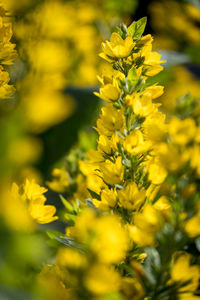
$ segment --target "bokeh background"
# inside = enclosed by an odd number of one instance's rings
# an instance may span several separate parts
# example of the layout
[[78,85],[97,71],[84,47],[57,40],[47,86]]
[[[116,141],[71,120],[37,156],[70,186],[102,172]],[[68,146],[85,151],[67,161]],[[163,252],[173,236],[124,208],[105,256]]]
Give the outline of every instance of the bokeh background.
[[[174,113],[175,102],[184,99],[194,99],[199,100],[200,54],[200,4],[198,0],[183,1],[167,0],[140,1],[134,0],[25,0],[18,1],[10,0],[5,2],[12,18],[13,28],[12,42],[16,44],[18,55],[13,65],[7,67],[11,78],[11,82],[16,88],[16,92],[8,99],[2,99],[0,103],[0,187],[2,196],[0,203],[0,300],[14,299],[35,299],[35,274],[39,273],[43,264],[48,262],[54,254],[54,248],[49,247],[48,236],[41,230],[31,235],[18,226],[18,211],[8,200],[4,201],[4,187],[12,182],[23,183],[25,178],[34,179],[39,183],[44,184],[50,179],[52,170],[56,167],[61,167],[68,157],[68,164],[73,158],[67,156],[70,150],[74,150],[74,156],[78,155],[75,149],[79,148],[86,151],[95,147],[96,135],[93,129],[101,104],[93,94],[98,88],[97,75],[107,68],[98,56],[101,49],[101,42],[109,37],[116,26],[123,22],[128,24],[147,15],[148,20],[145,33],[151,33],[154,38],[154,50],[158,51],[166,61],[164,70],[150,81],[159,83],[165,86],[165,92],[161,99],[163,111],[169,115]],[[52,191],[48,192],[48,201],[59,207],[60,203]],[[55,226],[62,228],[58,221]],[[12,209],[12,214],[7,212]]]

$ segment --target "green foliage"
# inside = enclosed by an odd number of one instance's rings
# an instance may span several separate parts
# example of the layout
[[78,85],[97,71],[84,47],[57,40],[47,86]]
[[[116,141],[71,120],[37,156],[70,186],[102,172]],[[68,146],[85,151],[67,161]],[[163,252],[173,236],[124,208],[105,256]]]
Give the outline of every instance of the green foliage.
[[127,30],[128,34],[129,34],[133,36],[133,40],[136,40],[140,38],[144,32],[146,25],[147,21],[147,17],[144,17],[139,20],[135,22],[135,21],[129,26]]

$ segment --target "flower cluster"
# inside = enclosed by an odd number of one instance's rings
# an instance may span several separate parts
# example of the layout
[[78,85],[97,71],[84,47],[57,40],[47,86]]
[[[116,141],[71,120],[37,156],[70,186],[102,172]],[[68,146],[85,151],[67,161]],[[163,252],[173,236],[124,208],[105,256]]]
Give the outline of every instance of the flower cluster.
[[9,74],[6,70],[5,67],[11,65],[16,58],[15,43],[14,45],[11,41],[12,35],[13,34],[12,29],[11,17],[6,9],[6,4],[4,1],[0,1],[0,21],[1,19],[0,30],[1,34],[0,39],[0,75],[1,79],[0,86],[0,99],[4,99],[8,98],[12,96],[15,90],[13,86],[9,84],[10,78]]
[[177,117],[166,117],[156,99],[163,94],[163,87],[157,84],[149,85],[149,78],[162,70],[160,55],[152,50],[152,39],[150,35],[142,36],[147,19],[143,18],[127,27],[123,24],[112,35],[110,41],[103,42],[101,55],[110,65],[99,79],[101,86],[100,90],[96,95],[107,102],[102,108],[95,128],[98,133],[97,149],[88,151],[84,159],[80,159],[73,177],[70,169],[54,170],[54,180],[48,185],[59,192],[67,192],[68,198],[60,197],[67,211],[64,217],[68,224],[65,235],[51,232],[51,236],[70,248],[60,248],[54,267],[49,268],[45,267],[39,277],[39,281],[42,286],[46,286],[45,279],[54,278],[55,284],[50,291],[51,296],[57,290],[60,298],[79,299],[197,299],[199,278],[198,257],[190,248],[198,247],[199,225],[199,192],[196,185],[199,175],[199,165],[197,157],[199,156],[199,120],[192,114],[182,114],[189,110],[187,101],[182,103],[182,109]]
[[[10,191],[6,190],[2,196],[1,203],[2,215],[7,225],[15,230],[20,230],[24,232],[30,232],[36,229],[36,223],[40,224],[44,224],[49,223],[59,218],[54,215],[56,211],[55,207],[51,205],[44,205],[47,199],[44,195],[47,191],[47,189],[38,185],[34,181],[30,181],[27,179],[24,185],[19,186],[14,182]],[[7,203],[7,199],[9,199],[9,203]]]
[[[149,10],[152,16],[152,24],[153,28],[157,31],[156,44],[158,46],[162,49],[172,49],[176,50],[182,45],[188,44],[189,45],[199,45],[200,41],[199,25],[200,21],[200,13],[197,5],[191,2],[179,3],[178,1],[170,0],[163,0],[162,2],[158,1],[153,1],[149,8]],[[166,12],[171,11],[170,15]],[[169,24],[166,26],[167,22]]]

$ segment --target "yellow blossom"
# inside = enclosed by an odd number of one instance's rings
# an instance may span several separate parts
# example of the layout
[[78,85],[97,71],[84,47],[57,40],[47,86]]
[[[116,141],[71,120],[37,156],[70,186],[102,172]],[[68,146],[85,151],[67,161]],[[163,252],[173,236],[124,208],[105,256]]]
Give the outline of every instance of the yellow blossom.
[[184,293],[186,298],[182,297],[180,298],[183,299],[187,299],[186,295],[187,296],[190,296],[192,297],[188,297],[188,299],[192,299],[193,300],[192,295],[198,287],[198,283],[200,274],[199,266],[195,265],[190,265],[190,260],[191,256],[187,253],[182,253],[175,261],[171,271],[171,278],[170,282],[174,282],[185,283],[187,282],[187,284],[179,289],[179,292]]
[[169,133],[171,137],[173,142],[178,144],[180,145],[184,145],[191,141],[194,138],[196,130],[194,119],[188,118],[184,120],[179,120],[178,118],[174,117],[170,120],[169,127]]
[[101,265],[95,265],[88,271],[87,276],[85,279],[85,284],[89,291],[95,294],[96,295],[100,295],[107,294],[113,292],[118,291],[120,282],[120,279],[119,274],[110,267],[106,266],[99,264]]
[[193,217],[186,221],[184,228],[189,237],[193,238],[199,236],[200,234],[200,212],[197,212],[197,214],[193,216]]
[[113,81],[113,84],[109,83],[110,84],[106,84],[101,88],[100,89],[100,93],[95,92],[94,94],[104,100],[108,102],[113,102],[119,99],[120,94],[121,92],[116,81]]
[[124,172],[124,167],[122,163],[122,158],[118,156],[115,162],[111,162],[110,160],[106,160],[105,162],[100,165],[100,170],[102,174],[103,178],[105,182],[111,185],[118,184],[123,180]]
[[55,168],[52,172],[53,179],[50,183],[50,181],[47,182],[48,187],[53,190],[59,193],[63,193],[69,185],[69,180],[68,175],[65,169],[64,168],[60,169]]
[[146,152],[149,150],[151,145],[150,141],[145,141],[142,132],[139,130],[133,130],[130,135],[127,135],[124,142],[124,147],[126,151],[133,155],[135,155]]
[[103,190],[102,189],[106,187],[106,185],[101,177],[101,174],[100,174],[96,172],[97,173],[92,173],[87,176],[87,183],[86,181],[87,187],[88,189],[95,192],[97,194],[101,194],[99,193]]
[[129,55],[135,44],[133,41],[132,36],[127,36],[124,41],[121,36],[118,33],[114,32],[111,36],[110,42],[108,41],[107,41],[104,43],[102,43],[102,48],[103,52],[100,56],[110,61],[110,56],[111,58],[114,57],[121,58],[126,57]]
[[56,209],[54,206],[50,205],[44,205],[45,201],[46,203],[46,198],[43,194],[48,190],[45,188],[41,187],[33,181],[31,182],[27,179],[25,184],[24,187],[24,194],[22,194],[23,199],[27,201],[28,205],[28,210],[32,218],[37,222],[43,224],[51,222],[57,219],[58,219],[58,217],[53,215],[56,213]]
[[68,248],[60,248],[57,256],[56,263],[60,266],[72,268],[74,269],[81,268],[85,267],[87,264],[86,257],[78,251],[74,249]]
[[123,207],[129,210],[138,210],[144,202],[145,196],[146,198],[146,193],[144,189],[139,190],[135,182],[131,182],[123,189],[118,191],[118,193],[120,204]]
[[157,161],[150,163],[148,171],[149,175],[149,180],[154,184],[161,184],[165,179],[167,175],[167,171],[166,170],[162,165],[160,162],[155,162]]
[[97,121],[97,130],[100,135],[103,135],[110,136],[115,132],[123,128],[124,120],[123,110],[122,109],[118,110],[115,108],[110,104],[102,108],[102,113]]
[[128,230],[131,238],[134,242],[140,246],[153,246],[155,242],[155,234],[160,230],[161,226],[161,221],[160,216],[156,209],[152,206],[148,204],[144,208],[142,212],[143,213],[137,214],[135,215],[133,220],[135,225],[128,225]]
[[171,207],[169,202],[167,198],[168,197],[162,196],[155,202],[154,207],[157,210],[162,214],[164,218],[168,219],[170,217],[171,213]]
[[103,210],[108,210],[116,205],[117,199],[117,195],[116,190],[110,189],[106,188],[102,190],[101,195],[101,201],[94,199],[93,200],[94,205],[100,209]]

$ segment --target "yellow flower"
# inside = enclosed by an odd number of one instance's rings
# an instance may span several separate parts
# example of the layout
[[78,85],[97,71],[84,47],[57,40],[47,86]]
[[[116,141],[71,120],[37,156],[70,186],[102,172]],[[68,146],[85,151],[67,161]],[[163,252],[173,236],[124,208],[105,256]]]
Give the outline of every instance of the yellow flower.
[[99,295],[107,294],[110,293],[118,291],[120,282],[120,278],[119,274],[110,267],[103,265],[99,264],[92,266],[90,270],[88,272],[86,277],[84,281],[86,286],[88,290],[94,294]]
[[0,66],[0,99],[5,99],[11,97],[15,91],[15,88],[11,85],[8,84],[10,80],[10,78],[8,72],[4,71],[3,70],[2,66]]
[[122,164],[122,158],[118,156],[115,162],[111,162],[110,160],[106,160],[105,162],[100,165],[100,169],[103,178],[106,183],[111,185],[118,184],[123,180],[124,172],[124,167]]
[[165,87],[161,86],[155,84],[152,86],[148,87],[144,90],[143,95],[147,95],[148,96],[152,98],[150,99],[155,99],[159,97],[163,94],[164,90],[164,88]]
[[139,190],[135,182],[131,182],[123,189],[118,191],[118,193],[120,204],[123,207],[129,210],[138,210],[143,203],[146,196],[146,191],[143,189]]
[[184,145],[191,141],[194,137],[196,132],[196,128],[195,123],[193,119],[189,118],[182,120],[177,119],[179,118],[174,117],[170,120],[169,125],[169,133],[171,137],[173,142],[178,144],[179,145]]
[[140,281],[139,282],[139,278],[133,277],[135,278],[128,277],[125,277],[121,278],[121,289],[123,293],[126,297],[126,299],[130,299],[139,300],[144,298],[142,298],[144,295],[144,289]]
[[[41,87],[39,82],[37,82],[27,96],[22,99],[22,109],[26,115],[27,121],[32,131],[37,132],[41,132],[51,126],[60,122],[66,118],[71,115],[75,108],[75,105],[73,99],[67,95],[65,95],[60,91],[56,89],[50,85],[46,83]],[[38,109],[41,112],[38,115]]]
[[119,99],[121,92],[116,81],[114,81],[113,84],[109,84],[111,83],[105,85],[101,88],[100,89],[100,93],[94,92],[95,95],[108,102],[113,102]]
[[184,283],[189,282],[184,286],[180,288],[179,289],[180,294],[181,293],[185,293],[185,295],[183,294],[183,298],[181,295],[180,299],[194,299],[192,295],[196,290],[198,287],[200,273],[199,266],[195,265],[190,265],[190,260],[191,256],[187,253],[182,253],[175,261],[171,271],[171,278],[170,283],[176,282],[179,283]]
[[100,135],[99,137],[98,144],[98,150],[102,152],[107,154],[111,154],[111,153],[117,150],[117,143],[121,142],[120,141],[120,138],[117,133],[114,133],[111,138],[108,137],[104,135]]
[[64,59],[69,56],[68,55],[67,48],[63,46],[62,42],[57,41],[57,42],[49,40],[44,39],[36,43],[30,42],[28,45],[28,53],[31,64],[33,68],[39,72],[64,72],[69,63],[69,60]]
[[193,238],[199,236],[200,234],[200,210],[196,215],[191,218],[187,221],[186,222],[184,228],[189,237]]
[[122,261],[125,257],[128,246],[128,241],[126,233],[123,227],[122,227],[120,219],[116,216],[109,215],[105,215],[95,221],[94,236],[91,242],[91,249],[95,252],[97,256],[99,261],[106,264],[118,263]]
[[101,210],[109,210],[109,208],[111,208],[115,206],[117,201],[117,197],[116,190],[110,189],[106,188],[102,190],[101,195],[101,201],[94,199],[93,200],[94,205],[100,209]]
[[66,189],[69,185],[69,180],[66,169],[65,168],[59,169],[55,168],[52,172],[53,179],[52,181],[48,181],[47,184],[49,188],[59,193],[62,193],[66,191]]
[[171,207],[169,202],[167,198],[168,197],[162,196],[155,202],[154,207],[157,210],[162,214],[164,218],[168,219],[170,217],[171,213]]
[[87,264],[86,258],[85,255],[74,249],[69,248],[65,247],[67,248],[60,248],[57,255],[56,262],[58,266],[68,267],[74,269],[82,268],[86,266]]
[[138,227],[134,225],[127,225],[127,228],[131,239],[137,244],[142,247],[149,246],[153,246],[154,244],[154,234],[147,232],[146,232]]
[[24,187],[24,194],[27,199],[31,202],[35,202],[42,204],[46,201],[46,197],[43,194],[47,192],[47,189],[43,187],[42,187],[34,182],[34,180],[30,181],[27,178]]
[[[142,117],[146,117],[151,114],[155,111],[158,105],[152,103],[152,98],[147,94],[142,95],[144,96],[140,96],[137,94],[136,93],[132,99],[132,107],[135,114],[140,116]],[[128,98],[130,97],[132,96],[128,96]]]
[[148,170],[149,176],[149,180],[154,184],[160,184],[164,181],[167,176],[167,172],[166,170],[159,161],[155,161],[151,163],[150,164]]
[[165,60],[160,61],[161,55],[156,52],[151,52],[149,56],[145,61],[144,65],[148,66],[147,67],[147,71],[146,69],[145,74],[147,76],[154,76],[163,70],[163,68],[160,64],[165,62]]
[[87,188],[99,195],[101,193],[102,189],[103,189],[107,186],[106,185],[101,177],[101,174],[97,172],[96,173],[92,173],[87,176],[86,182]]
[[41,224],[49,223],[54,221],[59,218],[58,217],[53,215],[56,213],[56,209],[54,206],[50,205],[44,205],[45,201],[46,203],[46,198],[43,194],[48,190],[45,188],[41,187],[32,180],[31,182],[27,179],[25,184],[24,187],[24,194],[22,194],[23,199],[27,201],[28,206],[28,210],[32,218],[37,222]]
[[97,130],[100,135],[112,136],[113,133],[118,130],[122,130],[124,125],[124,120],[123,109],[118,110],[115,108],[110,104],[102,108],[100,117],[97,121]]
[[23,200],[19,191],[19,186],[15,183],[13,183],[11,189],[11,190],[6,187],[4,189],[1,194],[0,205],[0,215],[1,215],[8,226],[9,227],[15,230],[18,230],[22,232],[30,232],[34,230],[36,226],[28,211],[27,206],[24,200]]
[[149,150],[151,145],[150,141],[144,141],[144,138],[142,132],[139,130],[133,130],[130,135],[127,135],[124,142],[124,147],[126,151],[133,155],[136,155],[140,153],[143,153]]
[[143,123],[142,126],[144,134],[144,135],[147,139],[151,140],[152,144],[154,142],[161,142],[164,138],[166,134],[167,130],[167,128],[165,122],[165,115],[162,113],[156,110],[154,112],[149,115],[148,116]]
[[47,205],[39,204],[32,202],[29,206],[29,212],[32,218],[37,222],[41,224],[44,224],[52,222],[58,219],[58,217],[53,215],[56,213],[56,209],[55,207],[51,205]]
[[144,208],[142,212],[143,213],[137,214],[133,217],[133,221],[135,225],[128,225],[128,228],[129,234],[131,238],[134,242],[140,246],[153,246],[155,242],[155,234],[160,230],[161,226],[161,221],[160,216],[157,210],[152,206],[148,204]]
[[115,32],[111,35],[110,43],[109,41],[107,41],[102,43],[102,47],[103,53],[102,53],[99,55],[109,61],[112,59],[112,57],[123,58],[128,56],[133,48],[135,44],[133,41],[132,36],[127,36],[124,41],[119,34]]

